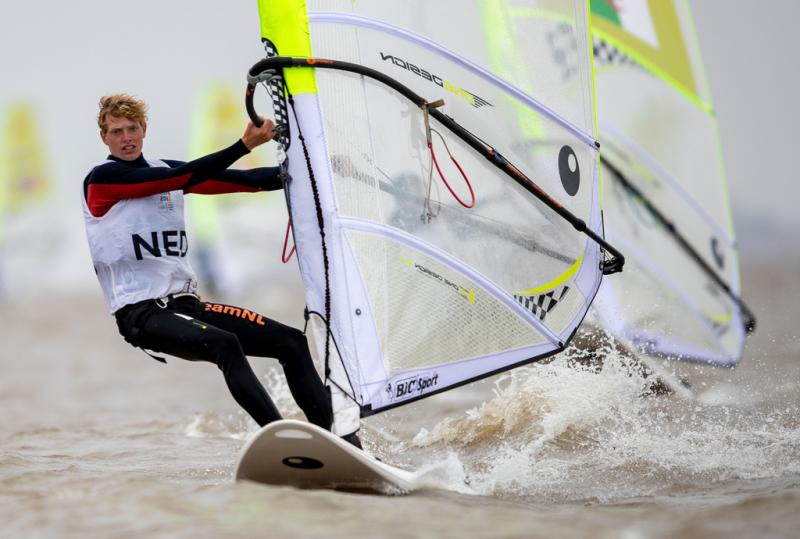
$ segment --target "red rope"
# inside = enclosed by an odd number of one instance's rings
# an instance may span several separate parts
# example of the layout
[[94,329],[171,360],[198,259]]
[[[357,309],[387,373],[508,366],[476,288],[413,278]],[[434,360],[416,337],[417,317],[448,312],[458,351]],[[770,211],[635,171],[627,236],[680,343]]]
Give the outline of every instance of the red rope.
[[289,262],[296,249],[296,245],[293,245],[287,257],[286,250],[288,243],[289,233],[293,224],[290,218],[287,223],[286,231],[283,246],[282,255],[281,259],[284,264]]
[[432,158],[433,162],[440,177],[451,194],[462,207],[469,208],[473,208],[475,204],[475,195],[471,183],[465,174],[461,166],[449,151],[449,150],[445,144],[445,147],[452,161],[455,165],[463,178],[469,190],[472,201],[468,204],[461,200],[461,199],[455,192],[445,178],[439,166],[433,146],[431,141],[428,145]]

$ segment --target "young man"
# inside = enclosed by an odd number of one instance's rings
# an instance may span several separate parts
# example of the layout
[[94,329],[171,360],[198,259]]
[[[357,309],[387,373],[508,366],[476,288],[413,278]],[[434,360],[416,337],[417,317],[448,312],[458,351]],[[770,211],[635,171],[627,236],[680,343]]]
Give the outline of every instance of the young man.
[[[110,156],[91,170],[83,182],[83,206],[87,236],[94,267],[110,311],[115,316],[120,333],[133,346],[186,359],[213,362],[220,368],[233,398],[262,426],[282,417],[249,365],[245,355],[276,358],[281,364],[294,399],[312,423],[330,430],[332,422],[330,398],[313,364],[305,336],[299,331],[244,308],[203,302],[196,293],[197,280],[187,258],[188,240],[184,227],[183,194],[217,194],[281,189],[277,168],[227,169],[239,158],[275,136],[274,124],[267,119],[259,129],[249,122],[241,139],[225,149],[190,162],[147,159],[141,154],[147,127],[146,104],[125,93],[102,97],[98,119],[101,140],[109,147]],[[358,436],[354,433],[344,438],[360,447]]]

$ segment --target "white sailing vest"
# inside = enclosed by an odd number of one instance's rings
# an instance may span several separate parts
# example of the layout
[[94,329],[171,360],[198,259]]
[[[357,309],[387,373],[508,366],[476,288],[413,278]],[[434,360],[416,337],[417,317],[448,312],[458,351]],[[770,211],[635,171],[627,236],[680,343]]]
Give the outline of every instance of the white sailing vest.
[[[88,243],[95,270],[110,312],[114,313],[123,306],[144,300],[153,299],[180,292],[196,292],[197,280],[187,258],[188,241],[185,229],[183,191],[177,190],[145,197],[118,201],[102,218],[92,216],[82,192],[82,202]],[[162,167],[169,166],[161,160],[148,160],[149,166]]]

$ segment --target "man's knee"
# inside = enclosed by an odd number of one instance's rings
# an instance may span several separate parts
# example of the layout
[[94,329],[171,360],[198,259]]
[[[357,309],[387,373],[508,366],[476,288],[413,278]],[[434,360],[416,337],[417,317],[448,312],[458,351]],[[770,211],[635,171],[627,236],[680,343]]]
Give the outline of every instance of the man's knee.
[[280,345],[278,361],[285,366],[288,363],[294,363],[311,359],[307,339],[303,332],[295,328],[287,327],[283,340],[281,347]]
[[246,360],[239,339],[235,334],[225,331],[219,331],[205,343],[218,367],[224,371]]

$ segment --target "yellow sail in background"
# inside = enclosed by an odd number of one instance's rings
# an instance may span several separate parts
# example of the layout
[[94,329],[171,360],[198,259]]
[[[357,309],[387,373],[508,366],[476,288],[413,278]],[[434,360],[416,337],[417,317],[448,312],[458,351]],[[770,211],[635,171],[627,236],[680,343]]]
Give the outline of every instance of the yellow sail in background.
[[39,204],[46,200],[52,192],[52,183],[45,154],[44,144],[40,132],[35,106],[28,101],[18,101],[8,105],[2,118],[2,131],[0,131],[0,206],[2,214],[13,213],[25,207]]
[[[247,119],[240,105],[240,97],[231,84],[220,82],[210,82],[199,89],[195,102],[190,131],[189,158],[194,159],[214,152],[226,147],[241,136]],[[202,246],[213,241],[218,224],[218,204],[222,199],[216,197],[201,196],[193,197],[187,205],[189,209],[191,222],[195,227],[194,236]],[[264,166],[259,161],[259,154],[255,151],[243,157],[233,166],[245,168]]]
[[[208,83],[201,87],[195,99],[194,111],[191,126],[189,156],[193,159],[219,150],[230,145],[241,136],[248,119],[241,105],[241,89],[225,82],[216,81]],[[259,147],[235,163],[234,168],[249,168],[267,166],[267,160],[263,147]]]
[[[238,287],[231,275],[233,261],[225,259],[220,247],[222,226],[221,221],[227,211],[243,207],[251,195],[230,194],[219,196],[193,196],[188,198],[186,203],[188,222],[191,229],[193,263],[206,292],[214,294],[223,290],[231,292]],[[194,159],[217,151],[230,145],[241,136],[249,120],[241,104],[241,89],[223,81],[211,81],[200,87],[195,98],[194,109],[190,127],[189,158]],[[270,165],[269,149],[261,146],[234,163],[233,168],[248,169]],[[268,194],[270,199],[282,200],[281,195]]]

